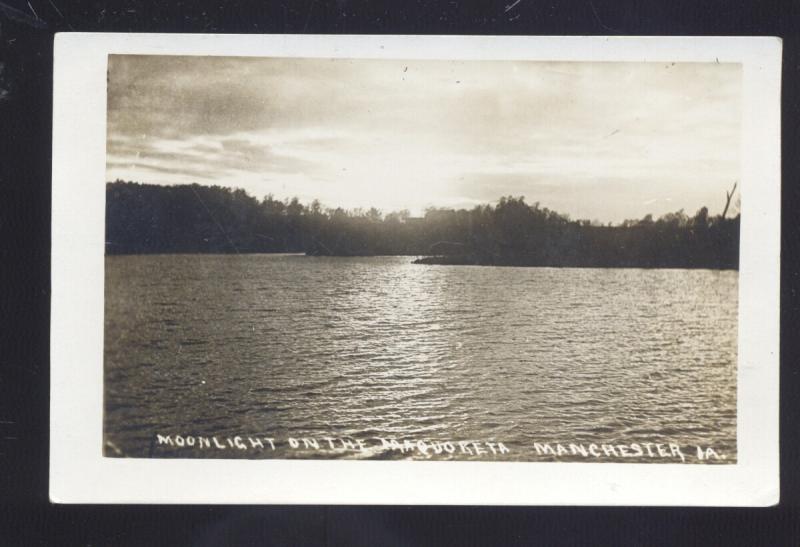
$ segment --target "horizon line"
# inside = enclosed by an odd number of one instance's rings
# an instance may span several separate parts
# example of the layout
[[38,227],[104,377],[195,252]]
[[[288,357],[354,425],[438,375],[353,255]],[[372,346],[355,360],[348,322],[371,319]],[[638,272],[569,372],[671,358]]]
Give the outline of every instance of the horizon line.
[[[365,213],[374,209],[383,217],[394,214],[408,213],[407,219],[423,219],[431,211],[470,211],[487,206],[496,206],[504,199],[522,200],[526,205],[556,214],[571,222],[587,222],[593,225],[604,226],[621,226],[630,221],[644,221],[648,217],[654,222],[667,216],[681,213],[689,219],[697,215],[702,209],[706,209],[706,213],[709,218],[722,217],[722,213],[714,215],[710,214],[709,205],[703,205],[695,212],[691,214],[682,208],[664,213],[656,218],[653,213],[646,213],[639,218],[628,218],[618,222],[602,222],[597,219],[579,218],[574,218],[568,213],[564,213],[546,206],[539,200],[528,203],[529,196],[508,194],[502,195],[493,200],[476,203],[472,208],[445,206],[429,206],[424,209],[422,215],[412,215],[409,209],[384,210],[374,206],[348,208],[341,206],[331,206],[316,198],[305,202],[297,195],[280,199],[270,192],[261,197],[252,194],[245,188],[238,186],[229,186],[218,184],[204,184],[196,182],[186,183],[159,183],[123,180],[119,178],[113,181],[106,181],[106,185],[117,184],[133,184],[166,188],[171,187],[190,187],[195,186],[207,188],[218,188],[230,191],[241,191],[247,196],[262,202],[268,198],[283,203],[290,203],[295,200],[302,205],[307,206],[317,202],[323,211],[334,211],[339,210],[352,214]],[[727,196],[730,201],[738,190],[738,181],[733,185],[734,190]],[[741,211],[737,210],[735,215],[727,216],[728,219],[740,217]],[[723,209],[728,212],[728,206]]]

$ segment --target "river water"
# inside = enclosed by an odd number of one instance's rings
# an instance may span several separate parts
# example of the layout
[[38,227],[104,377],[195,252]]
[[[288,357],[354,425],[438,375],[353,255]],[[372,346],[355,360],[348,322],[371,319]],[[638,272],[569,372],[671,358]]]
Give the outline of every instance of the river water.
[[[153,255],[106,257],[105,364],[105,455],[176,457],[465,459],[530,461],[677,462],[668,444],[678,445],[687,462],[697,461],[696,446],[713,448],[710,464],[736,461],[736,371],[738,275],[736,271],[538,268],[413,265],[410,257],[337,258],[290,255]],[[593,449],[591,453],[564,453],[570,444]]]

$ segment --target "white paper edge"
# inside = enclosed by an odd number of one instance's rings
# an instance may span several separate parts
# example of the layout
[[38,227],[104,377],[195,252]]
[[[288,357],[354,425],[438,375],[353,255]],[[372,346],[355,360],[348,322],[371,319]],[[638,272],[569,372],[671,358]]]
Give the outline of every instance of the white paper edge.
[[[112,34],[56,34],[54,52],[50,472],[50,499],[57,503],[201,503],[384,504],[770,506],[779,501],[778,394],[780,206],[780,90],[781,40],[769,37],[513,37]],[[102,457],[102,401],[106,76],[106,55],[112,53],[430,59],[515,59],[581,61],[733,62],[743,63],[742,178],[742,211],[739,290],[738,463],[734,465],[385,461],[127,459]]]

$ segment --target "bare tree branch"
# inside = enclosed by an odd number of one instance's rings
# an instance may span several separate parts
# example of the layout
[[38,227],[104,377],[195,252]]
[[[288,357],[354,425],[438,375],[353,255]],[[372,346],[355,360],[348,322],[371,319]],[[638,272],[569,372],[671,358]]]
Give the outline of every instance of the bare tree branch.
[[724,219],[729,207],[732,198],[736,190],[737,184],[735,181],[732,190],[729,192],[726,191],[726,203],[724,209],[722,213],[722,218]]

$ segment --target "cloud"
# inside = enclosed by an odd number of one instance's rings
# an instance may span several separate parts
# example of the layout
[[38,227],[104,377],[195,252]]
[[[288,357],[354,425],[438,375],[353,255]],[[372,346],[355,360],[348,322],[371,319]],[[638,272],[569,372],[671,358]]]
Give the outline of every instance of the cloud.
[[217,141],[202,142],[165,139],[116,139],[109,139],[107,151],[108,156],[107,169],[111,171],[128,169],[139,169],[165,174],[185,175],[205,179],[225,178],[237,170],[251,173],[300,173],[313,170],[315,163],[307,159],[275,153],[268,144],[256,144],[246,139],[230,138]]
[[195,179],[215,180],[219,176],[218,172],[182,166],[158,165],[160,164],[144,161],[127,162],[121,161],[109,161],[107,165],[108,169],[112,171],[118,169],[122,170],[129,169],[151,173],[185,176]]
[[142,56],[114,55],[109,58],[108,130],[109,178],[155,177],[152,182],[179,183],[197,178],[223,185],[239,185],[258,195],[266,192],[320,199],[334,206],[421,210],[426,206],[494,200],[505,194],[536,196],[545,205],[572,214],[613,221],[645,214],[648,199],[694,210],[717,199],[739,175],[741,67],[733,64],[371,60]]

